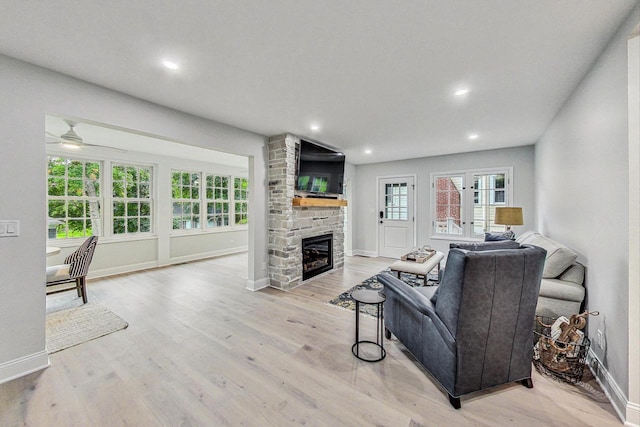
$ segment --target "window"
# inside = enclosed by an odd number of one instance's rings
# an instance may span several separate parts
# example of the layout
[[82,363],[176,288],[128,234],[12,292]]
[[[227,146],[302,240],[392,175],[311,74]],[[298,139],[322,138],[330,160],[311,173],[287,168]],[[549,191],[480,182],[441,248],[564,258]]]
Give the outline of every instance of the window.
[[248,206],[248,179],[244,178],[240,178],[236,177],[234,180],[235,221],[235,224],[247,224],[248,222],[247,210]]
[[201,174],[197,172],[172,171],[172,227],[174,230],[185,229],[196,229],[200,227],[200,178]]
[[434,195],[433,232],[434,236],[472,238],[483,237],[485,232],[499,232],[505,230],[505,225],[495,225],[495,208],[499,206],[508,206],[511,198],[511,190],[510,177],[512,173],[512,167],[503,169],[459,172],[432,175],[432,186]]
[[401,183],[390,183],[385,185],[385,214],[384,218],[392,220],[402,220],[406,221],[408,218],[408,189],[406,181]]
[[113,224],[113,235],[121,234],[148,233],[152,231],[151,213],[152,209],[151,168],[142,166],[124,165],[112,165]]
[[[217,175],[212,173],[189,171],[172,171],[172,203],[173,209],[172,230],[206,229],[231,226],[229,225],[247,224],[248,179],[244,178],[233,178],[229,176]],[[233,191],[230,187],[232,182],[234,186]],[[201,177],[205,178],[201,184]]]
[[78,160],[53,156],[49,156],[47,172],[48,186],[47,200],[50,231],[49,238],[65,239],[72,238],[82,238],[94,235],[101,235],[101,208],[102,200],[100,190],[101,166],[100,161]]
[[222,176],[206,174],[206,188],[205,190],[207,219],[206,224],[206,228],[229,226],[229,195],[229,184],[230,180],[228,176]]

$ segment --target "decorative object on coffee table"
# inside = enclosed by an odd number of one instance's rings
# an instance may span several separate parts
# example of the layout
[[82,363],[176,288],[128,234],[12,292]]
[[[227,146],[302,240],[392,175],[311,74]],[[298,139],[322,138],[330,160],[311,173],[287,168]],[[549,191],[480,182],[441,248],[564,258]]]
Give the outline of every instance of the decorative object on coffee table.
[[417,249],[410,253],[401,256],[401,261],[411,261],[421,263],[423,263],[434,255],[437,252],[430,247],[431,246],[426,245],[421,248]]

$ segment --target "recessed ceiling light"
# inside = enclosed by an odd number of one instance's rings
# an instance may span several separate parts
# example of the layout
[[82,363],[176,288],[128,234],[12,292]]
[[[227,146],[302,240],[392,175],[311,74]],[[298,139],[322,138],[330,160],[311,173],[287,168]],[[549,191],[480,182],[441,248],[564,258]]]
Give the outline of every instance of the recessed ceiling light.
[[320,126],[316,124],[312,124],[310,127],[311,130],[314,131],[318,131],[320,128]]
[[372,150],[370,149],[365,149],[364,152],[366,154],[372,154]]
[[169,60],[163,60],[162,64],[163,64],[165,68],[172,70],[177,70],[179,67],[177,63]]
[[461,88],[457,90],[454,93],[455,96],[463,96],[468,94],[469,93],[469,89],[467,88]]
[[472,133],[468,135],[468,139],[471,140],[475,140],[479,138],[479,135],[476,133]]

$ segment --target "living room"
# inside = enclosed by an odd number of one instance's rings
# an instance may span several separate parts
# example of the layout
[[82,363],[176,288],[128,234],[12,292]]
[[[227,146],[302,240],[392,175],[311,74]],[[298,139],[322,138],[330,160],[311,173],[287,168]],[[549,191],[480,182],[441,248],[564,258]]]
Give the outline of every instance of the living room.
[[[370,255],[378,251],[376,236],[377,225],[376,186],[376,178],[399,174],[416,176],[418,196],[416,241],[442,250],[448,248],[448,241],[430,238],[430,185],[431,173],[513,166],[513,203],[524,208],[525,225],[516,228],[517,235],[528,229],[538,230],[574,249],[587,266],[588,307],[602,313],[589,324],[590,336],[600,329],[606,333],[606,351],[595,350],[601,360],[612,403],[626,421],[638,425],[639,390],[638,349],[638,178],[637,142],[628,133],[637,122],[628,106],[628,38],[638,23],[638,2],[621,1],[604,22],[591,17],[598,28],[591,41],[599,46],[571,84],[535,137],[520,145],[488,149],[480,137],[473,150],[410,156],[390,162],[380,153],[364,154],[365,143],[346,152],[356,163],[346,169],[351,172],[350,205],[351,233],[345,236],[348,255]],[[255,291],[269,285],[265,264],[268,260],[267,199],[267,138],[276,134],[248,130],[225,114],[224,107],[217,107],[214,119],[201,117],[166,103],[161,96],[145,98],[131,94],[140,77],[124,73],[131,91],[110,89],[109,79],[91,83],[72,72],[57,73],[57,52],[41,52],[41,59],[21,57],[21,44],[17,42],[25,31],[46,37],[48,25],[22,25],[29,22],[16,7],[15,15],[5,14],[2,34],[15,32],[13,41],[0,44],[0,81],[4,102],[2,107],[3,155],[0,175],[5,182],[20,182],[19,186],[2,186],[0,212],[1,219],[20,219],[20,238],[0,239],[2,270],[0,313],[0,382],[46,367],[44,294],[41,286],[46,263],[44,252],[46,230],[45,165],[46,150],[44,142],[46,115],[80,119],[246,157],[250,190],[246,287]],[[51,16],[41,16],[52,10],[28,10],[32,17],[53,26]],[[327,133],[311,135],[338,147],[342,141]],[[388,144],[404,151],[402,135],[388,136]],[[178,85],[194,76],[175,75],[167,80],[166,86]],[[309,133],[306,124],[281,130],[299,134]],[[92,57],[81,57],[82,62],[92,62]],[[533,98],[538,88],[528,88]],[[351,323],[342,326],[352,332]],[[425,134],[425,147],[431,139]],[[163,71],[151,70],[157,76]],[[394,105],[388,107],[392,116]]]

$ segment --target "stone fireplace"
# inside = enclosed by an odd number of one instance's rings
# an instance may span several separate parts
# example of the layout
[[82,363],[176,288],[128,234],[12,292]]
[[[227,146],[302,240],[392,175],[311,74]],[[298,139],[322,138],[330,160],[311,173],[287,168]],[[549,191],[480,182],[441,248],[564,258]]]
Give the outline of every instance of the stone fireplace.
[[303,240],[327,235],[331,237],[330,250],[332,258],[332,266],[323,266],[324,269],[316,274],[342,267],[344,263],[344,208],[337,205],[339,201],[335,200],[323,204],[326,199],[304,199],[312,205],[334,205],[332,206],[294,206],[299,200],[294,200],[296,172],[296,144],[300,144],[300,139],[289,133],[270,138],[268,147],[269,151],[268,189],[269,193],[269,240],[268,245],[270,286],[278,289],[289,290],[299,285],[305,280],[313,276],[305,275],[303,269]]

